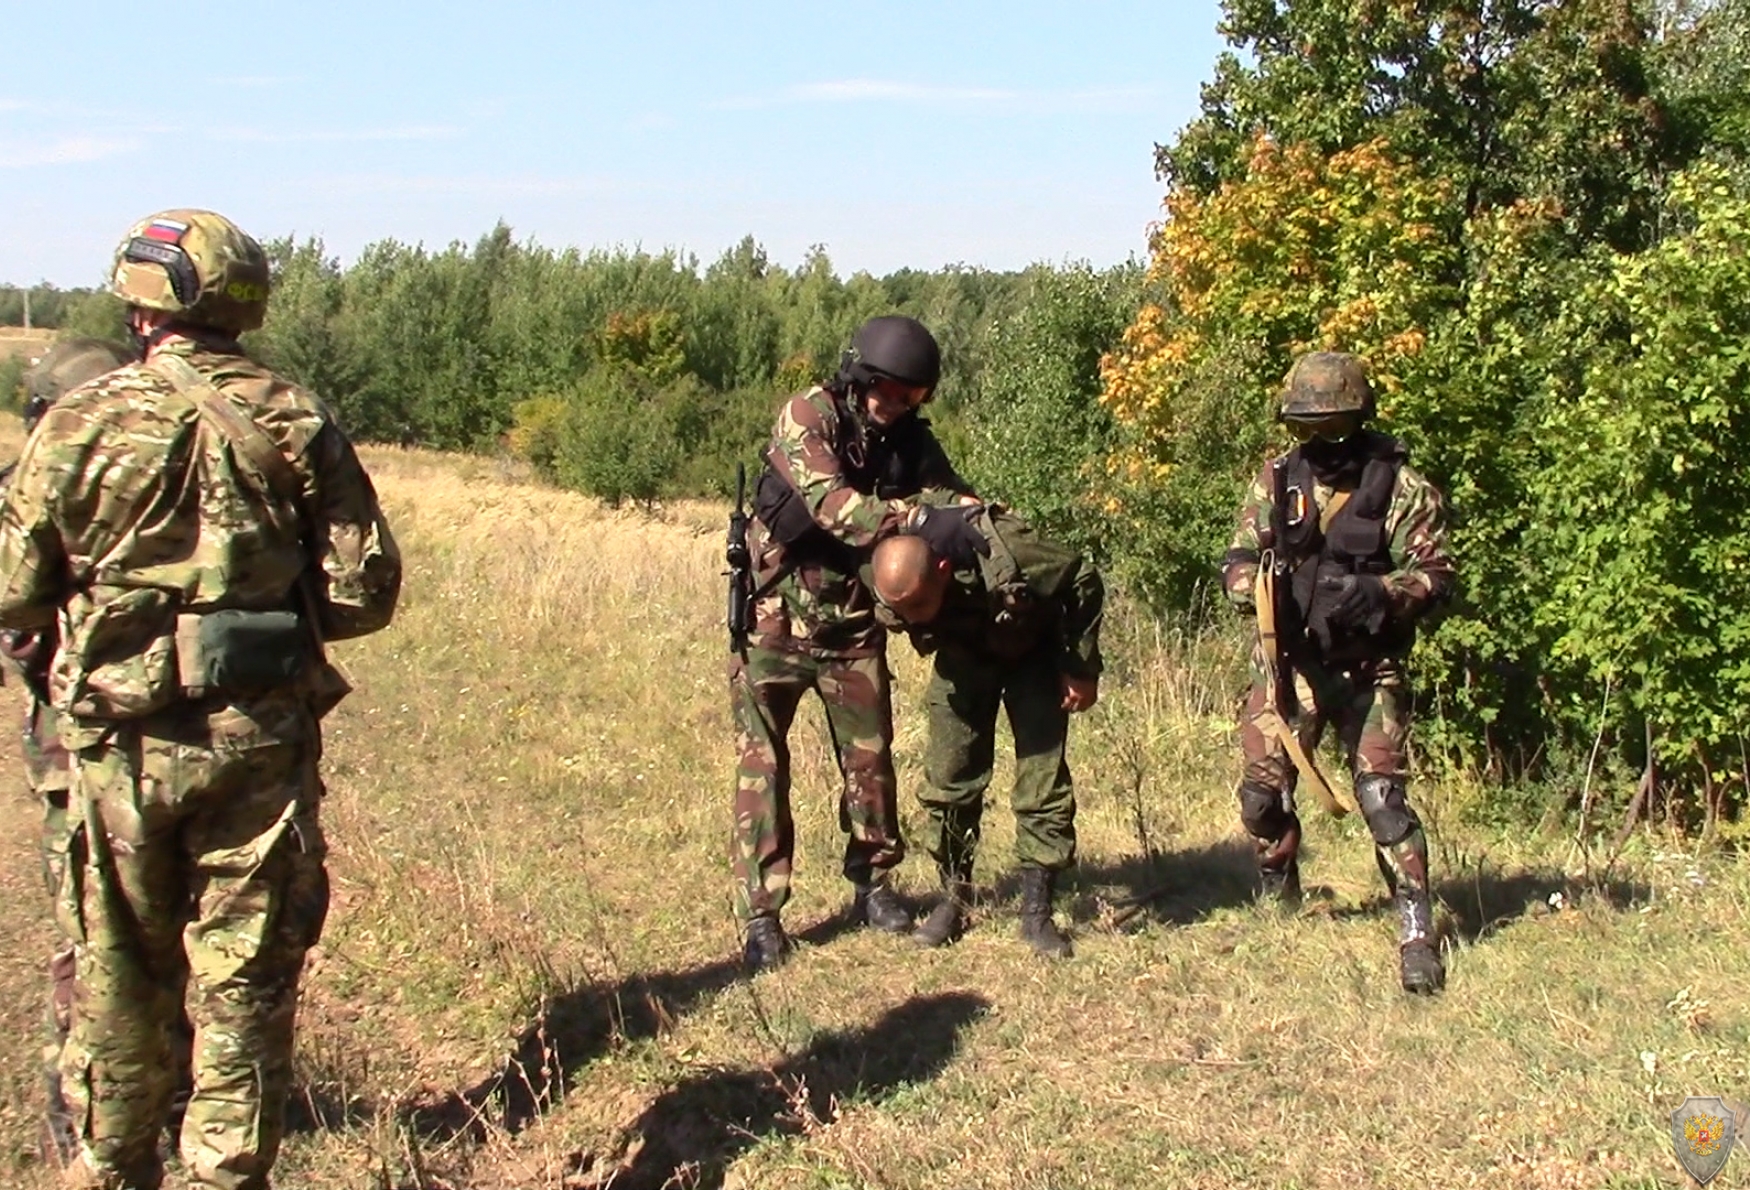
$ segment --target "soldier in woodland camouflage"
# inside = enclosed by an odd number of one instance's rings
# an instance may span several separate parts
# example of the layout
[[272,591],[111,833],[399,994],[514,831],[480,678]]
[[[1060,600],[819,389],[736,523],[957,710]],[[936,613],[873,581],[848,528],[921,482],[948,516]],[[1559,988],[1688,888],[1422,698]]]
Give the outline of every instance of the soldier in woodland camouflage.
[[812,688],[823,700],[844,783],[840,801],[840,825],[848,835],[842,870],[856,889],[855,913],[868,924],[893,933],[909,930],[912,918],[887,883],[887,872],[904,857],[897,816],[889,675],[874,600],[858,573],[875,541],[902,531],[922,534],[956,557],[969,557],[984,545],[962,514],[919,501],[950,503],[969,492],[917,411],[940,379],[940,353],[932,335],[913,319],[887,315],[859,327],[838,377],[786,401],[777,420],[755,496],[749,544],[753,560],[754,627],[749,647],[731,659],[730,680],[738,750],[732,851],[747,967],[754,972],[781,962],[789,949],[779,916],[788,898],[794,848],[788,733],[802,697]]
[[1451,596],[1455,572],[1447,553],[1442,496],[1410,465],[1401,442],[1363,427],[1375,407],[1364,366],[1353,356],[1320,352],[1299,359],[1289,376],[1279,415],[1301,445],[1266,464],[1240,510],[1237,529],[1223,568],[1226,593],[1236,607],[1259,618],[1253,681],[1241,726],[1245,766],[1239,794],[1242,821],[1256,843],[1264,893],[1292,904],[1300,895],[1297,854],[1302,830],[1294,800],[1299,764],[1313,751],[1327,724],[1334,725],[1350,761],[1357,801],[1376,844],[1376,859],[1398,906],[1401,985],[1410,992],[1433,993],[1444,985],[1445,973],[1432,920],[1426,839],[1407,797],[1406,739],[1410,718],[1410,694],[1405,665],[1419,618]]
[[69,1185],[153,1190],[163,1178],[157,1142],[175,1089],[174,1024],[185,1007],[193,1026],[194,1088],[179,1137],[188,1186],[234,1190],[265,1188],[283,1131],[298,978],[327,910],[325,846],[318,820],[320,718],[347,690],[322,641],[376,631],[390,622],[400,585],[400,560],[367,474],[323,403],[244,357],[236,336],[260,325],[268,299],[269,267],[258,243],[212,212],[177,209],[137,223],[117,249],[110,289],[125,301],[143,358],[69,394],[47,412],[25,450],[0,511],[0,626],[59,632],[47,679],[80,815],[67,836],[56,914],[75,945],[75,996],[60,1068],[78,1139]]
[[1067,756],[1069,716],[1095,704],[1102,665],[1098,641],[1105,593],[1099,573],[1074,550],[1043,538],[1014,513],[990,505],[972,520],[992,549],[971,568],[957,569],[918,538],[888,538],[875,548],[871,580],[890,626],[907,631],[920,653],[935,655],[925,701],[928,708],[927,788],[920,796],[927,814],[926,843],[942,881],[943,897],[913,936],[921,945],[942,946],[959,936],[972,895],[972,875],[985,794],[991,780],[999,709],[1006,710],[1014,739],[1016,766],[1012,803],[1017,823],[1015,848],[1021,876],[1021,936],[1040,956],[1069,957],[1072,944],[1051,918],[1056,876],[1075,862],[1075,802]]

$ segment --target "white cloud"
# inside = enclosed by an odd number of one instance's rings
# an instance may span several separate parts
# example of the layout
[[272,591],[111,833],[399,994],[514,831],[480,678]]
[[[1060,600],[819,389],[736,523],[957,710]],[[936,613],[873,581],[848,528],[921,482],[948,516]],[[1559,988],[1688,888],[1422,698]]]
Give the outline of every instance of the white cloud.
[[93,162],[134,150],[140,145],[136,139],[85,135],[66,135],[51,139],[31,141],[0,140],[0,168],[20,168]]
[[269,144],[422,141],[450,139],[462,135],[462,127],[446,125],[411,125],[407,126],[343,130],[316,130],[282,131],[248,128],[219,129],[209,133],[210,138],[218,141]]

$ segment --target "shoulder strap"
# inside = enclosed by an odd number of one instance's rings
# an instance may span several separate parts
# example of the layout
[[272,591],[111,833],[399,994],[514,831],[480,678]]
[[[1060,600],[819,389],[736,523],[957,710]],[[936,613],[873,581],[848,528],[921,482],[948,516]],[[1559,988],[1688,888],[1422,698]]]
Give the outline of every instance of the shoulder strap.
[[207,424],[245,458],[265,481],[270,493],[295,515],[302,507],[301,485],[283,453],[197,370],[180,356],[158,353],[147,363],[172,383],[180,393],[191,400]]
[[[276,445],[265,436],[254,422],[227,400],[207,378],[180,356],[157,353],[146,364],[172,383],[179,393],[191,400],[203,420],[252,466],[266,484],[269,506],[276,518],[289,516],[291,521],[279,525],[292,539],[303,542],[299,517],[303,506],[301,486],[288,460]],[[296,585],[310,631],[315,637],[319,655],[324,645],[316,598],[307,564],[301,571]]]

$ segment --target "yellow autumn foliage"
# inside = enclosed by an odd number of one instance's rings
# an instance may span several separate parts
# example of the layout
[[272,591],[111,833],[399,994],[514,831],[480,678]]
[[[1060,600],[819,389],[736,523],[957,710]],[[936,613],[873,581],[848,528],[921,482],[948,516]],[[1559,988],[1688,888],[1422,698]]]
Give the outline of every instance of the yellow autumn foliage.
[[1456,250],[1452,235],[1439,224],[1442,211],[1450,209],[1444,184],[1422,175],[1413,163],[1396,158],[1382,139],[1325,158],[1307,145],[1282,145],[1262,135],[1254,141],[1245,178],[1207,195],[1176,189],[1165,200],[1165,218],[1153,231],[1149,281],[1156,299],[1143,307],[1118,348],[1102,360],[1103,400],[1144,452],[1193,431],[1205,401],[1187,391],[1213,354],[1239,348],[1261,368],[1256,374],[1233,376],[1223,400],[1255,402],[1261,411],[1295,353],[1315,349],[1351,350],[1368,358],[1387,404],[1396,385],[1398,364],[1422,349],[1428,317],[1446,294]]

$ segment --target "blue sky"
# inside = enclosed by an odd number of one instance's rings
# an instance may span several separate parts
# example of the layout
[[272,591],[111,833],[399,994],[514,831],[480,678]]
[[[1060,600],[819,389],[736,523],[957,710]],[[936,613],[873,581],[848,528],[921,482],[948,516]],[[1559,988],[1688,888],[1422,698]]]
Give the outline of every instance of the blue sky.
[[1076,258],[1104,265],[1141,254],[1162,193],[1152,174],[1153,149],[1190,119],[1218,49],[1216,0],[1157,0],[1153,3],[690,3],[479,3],[127,4],[62,2],[8,7],[8,60],[0,76],[0,283],[98,284],[114,244],[134,218],[167,206],[204,206],[227,213],[258,237],[319,235],[343,261],[383,237],[436,246],[476,238],[500,218],[543,245],[677,247],[709,260],[749,233],[786,266],[823,243],[840,273],[964,263],[1000,268]]

